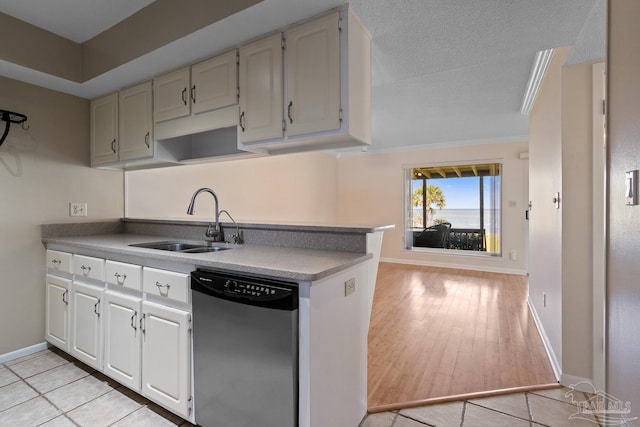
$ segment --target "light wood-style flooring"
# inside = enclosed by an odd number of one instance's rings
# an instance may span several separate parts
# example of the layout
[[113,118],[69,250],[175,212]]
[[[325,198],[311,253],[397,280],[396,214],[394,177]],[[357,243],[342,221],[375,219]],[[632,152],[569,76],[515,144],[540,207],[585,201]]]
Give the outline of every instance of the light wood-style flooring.
[[527,304],[528,280],[526,276],[386,263],[380,263],[369,332],[368,405],[371,412],[414,406],[419,403],[442,397],[557,383],[537,329]]

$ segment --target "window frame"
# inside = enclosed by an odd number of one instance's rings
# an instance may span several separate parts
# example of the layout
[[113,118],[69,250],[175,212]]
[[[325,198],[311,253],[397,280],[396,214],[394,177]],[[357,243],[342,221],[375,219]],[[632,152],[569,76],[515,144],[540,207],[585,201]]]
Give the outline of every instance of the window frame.
[[[478,256],[483,257],[503,257],[503,251],[503,204],[503,193],[504,159],[488,159],[484,160],[464,161],[441,163],[430,163],[426,162],[418,164],[403,165],[403,213],[403,251],[434,253],[450,255]],[[413,211],[414,207],[412,201],[413,195],[414,169],[446,168],[467,168],[474,165],[491,165],[496,164],[499,169],[497,175],[486,175],[499,177],[497,188],[490,195],[494,198],[494,208],[497,212],[493,228],[488,228],[485,223],[484,233],[485,237],[490,233],[497,233],[498,251],[494,252],[451,248],[441,248],[414,246],[414,233],[417,229],[413,227]],[[492,209],[491,204],[489,208],[485,206],[483,210]]]

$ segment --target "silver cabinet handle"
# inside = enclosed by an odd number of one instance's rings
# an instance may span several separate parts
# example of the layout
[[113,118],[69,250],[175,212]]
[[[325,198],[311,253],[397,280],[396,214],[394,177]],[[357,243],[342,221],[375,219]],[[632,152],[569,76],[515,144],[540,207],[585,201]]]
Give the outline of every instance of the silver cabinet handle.
[[193,85],[190,92],[190,96],[193,103],[196,103],[196,87],[197,86]]
[[292,114],[291,114],[293,106],[293,102],[291,101],[290,101],[287,108],[287,112],[290,123],[291,125],[293,122]]
[[144,312],[141,317],[139,325],[140,329],[144,335],[146,332],[146,330],[144,326],[144,322],[146,317],[146,315]]
[[[169,292],[170,286],[170,284],[167,284],[163,285],[159,282],[156,282],[156,285],[158,288],[160,295],[167,296]],[[163,292],[163,288],[166,288],[166,291]]]
[[[120,274],[116,272],[114,275],[116,277],[116,281],[119,283],[124,283],[124,281],[126,278],[127,277],[126,274],[124,274],[120,275]],[[122,279],[122,280],[119,279],[123,278]]]
[[111,143],[111,148],[114,154],[115,152],[116,154],[116,139],[113,139]]
[[150,148],[150,141],[149,143],[150,132],[148,131],[145,135],[144,139],[145,145],[148,147],[146,148]]
[[136,329],[137,331],[137,327],[135,325],[134,320],[137,315],[137,311],[134,311],[134,313],[131,317],[131,326],[135,332]]
[[54,259],[51,261],[54,266],[55,267],[59,266],[62,262],[63,261],[56,259]]
[[187,100],[186,96],[187,88],[184,88],[182,92],[182,99],[185,106],[187,105]]
[[239,123],[240,126],[242,130],[242,132],[245,132],[245,112],[242,112],[240,116]]
[[65,290],[62,296],[62,300],[64,304],[68,305],[68,290]]
[[98,300],[94,305],[94,313],[99,317],[100,317],[100,313],[98,311],[98,307],[100,303],[100,300]]
[[83,265],[80,267],[84,275],[88,275],[90,273],[91,269],[91,267],[87,267]]

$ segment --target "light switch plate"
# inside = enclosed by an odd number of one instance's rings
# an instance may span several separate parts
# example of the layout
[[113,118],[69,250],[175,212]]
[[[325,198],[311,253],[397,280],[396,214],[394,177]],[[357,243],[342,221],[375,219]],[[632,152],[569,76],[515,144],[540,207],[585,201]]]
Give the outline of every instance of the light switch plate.
[[625,197],[626,205],[638,205],[638,180],[639,170],[633,170],[626,172],[625,177]]

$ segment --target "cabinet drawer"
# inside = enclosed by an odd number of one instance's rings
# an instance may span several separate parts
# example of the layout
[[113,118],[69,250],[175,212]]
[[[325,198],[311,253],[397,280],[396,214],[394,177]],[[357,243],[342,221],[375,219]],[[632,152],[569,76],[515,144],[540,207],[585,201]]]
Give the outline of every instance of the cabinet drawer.
[[72,254],[53,250],[46,250],[46,264],[48,268],[58,271],[71,274],[72,272]]
[[105,264],[106,281],[110,284],[135,290],[142,290],[142,266],[131,264],[107,260]]
[[189,274],[175,272],[145,267],[143,271],[143,288],[144,292],[154,295],[181,301],[187,303],[189,291]]
[[104,281],[104,260],[100,258],[97,258],[80,255],[74,255],[73,260],[73,273],[80,278],[85,278]]

